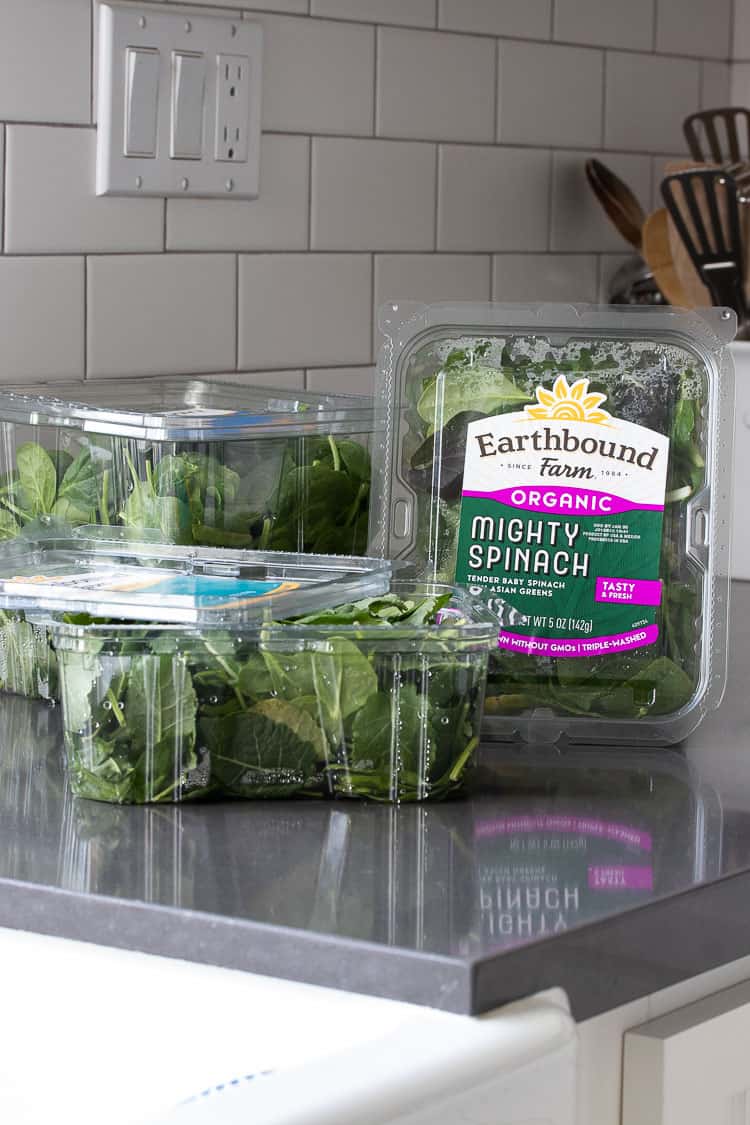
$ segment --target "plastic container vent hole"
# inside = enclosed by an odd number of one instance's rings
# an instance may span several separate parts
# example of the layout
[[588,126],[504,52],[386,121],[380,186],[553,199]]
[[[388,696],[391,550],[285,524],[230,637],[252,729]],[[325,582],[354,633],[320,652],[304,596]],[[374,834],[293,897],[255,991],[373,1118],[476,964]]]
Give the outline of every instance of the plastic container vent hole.
[[705,509],[699,508],[694,513],[692,523],[692,532],[691,537],[692,543],[696,546],[708,546],[708,530],[709,528],[708,515]]
[[393,510],[393,530],[396,538],[402,539],[407,538],[410,532],[410,511],[408,503],[404,499],[400,499],[395,502]]

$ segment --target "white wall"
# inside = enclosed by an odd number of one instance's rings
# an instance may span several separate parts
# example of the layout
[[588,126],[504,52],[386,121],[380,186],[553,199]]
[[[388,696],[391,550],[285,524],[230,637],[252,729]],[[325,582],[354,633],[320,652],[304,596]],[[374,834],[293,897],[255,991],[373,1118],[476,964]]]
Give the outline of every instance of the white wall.
[[92,0],[0,0],[0,196],[4,195],[0,272],[0,379],[5,382],[158,373],[256,371],[262,379],[320,388],[367,389],[373,357],[373,308],[385,298],[445,299],[532,298],[595,300],[628,248],[602,217],[584,182],[583,160],[597,152],[632,185],[646,207],[653,201],[663,159],[682,153],[681,118],[700,105],[725,103],[729,97],[731,0],[264,0],[262,12],[244,12],[266,25],[261,197],[255,201],[97,199],[93,193],[95,136],[92,67]]

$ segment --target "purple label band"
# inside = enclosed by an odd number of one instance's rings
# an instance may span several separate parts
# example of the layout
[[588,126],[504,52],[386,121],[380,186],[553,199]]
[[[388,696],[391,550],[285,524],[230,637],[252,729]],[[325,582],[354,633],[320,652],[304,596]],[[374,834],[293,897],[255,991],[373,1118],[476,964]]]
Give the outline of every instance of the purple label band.
[[562,486],[547,486],[541,487],[517,486],[489,492],[469,490],[463,490],[463,496],[493,500],[515,508],[531,511],[562,515],[591,516],[613,515],[635,510],[663,511],[664,504],[648,504],[637,502],[606,492]]
[[595,890],[653,890],[653,870],[649,867],[621,865],[611,866],[588,866],[588,888]]
[[661,580],[645,580],[603,577],[596,577],[595,601],[601,603],[657,606],[661,604],[662,588]]
[[478,822],[474,831],[475,838],[489,838],[501,836],[537,832],[551,832],[559,834],[575,834],[615,842],[644,851],[650,852],[652,848],[652,838],[650,833],[630,826],[589,817],[560,814],[521,814],[510,817],[500,817]]
[[650,625],[642,628],[619,634],[601,636],[584,639],[570,638],[543,638],[529,637],[505,631],[500,632],[498,638],[498,648],[540,656],[567,658],[588,657],[630,650],[653,644],[657,641],[659,633],[658,626]]

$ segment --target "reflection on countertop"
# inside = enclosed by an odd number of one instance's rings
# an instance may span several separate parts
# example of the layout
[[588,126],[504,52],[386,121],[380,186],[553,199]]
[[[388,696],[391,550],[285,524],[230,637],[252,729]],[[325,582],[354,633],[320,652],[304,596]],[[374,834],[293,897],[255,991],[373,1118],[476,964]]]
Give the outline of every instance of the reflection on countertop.
[[61,767],[58,712],[16,697],[2,697],[0,707],[0,878],[356,939],[423,952],[469,958],[524,944],[674,893],[750,864],[750,835],[737,831],[737,823],[750,824],[750,808],[722,814],[722,794],[704,778],[697,755],[678,750],[637,751],[485,748],[474,794],[459,802],[397,808],[341,802],[267,802],[121,808],[71,797]]

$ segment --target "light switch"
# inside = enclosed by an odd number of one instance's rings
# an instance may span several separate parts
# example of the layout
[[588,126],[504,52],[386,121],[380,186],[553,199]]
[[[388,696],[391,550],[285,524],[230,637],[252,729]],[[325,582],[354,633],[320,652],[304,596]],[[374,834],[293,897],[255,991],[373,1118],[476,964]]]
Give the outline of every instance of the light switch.
[[[132,0],[97,0],[94,8],[98,21],[96,195],[143,197],[257,198],[259,192],[263,39],[263,27],[255,20],[242,18],[240,2],[231,0],[227,9],[194,5],[181,9],[174,3]],[[220,4],[223,0],[206,0],[206,4]]]
[[171,144],[170,154],[172,158],[200,160],[203,149],[203,128],[206,73],[205,56],[199,53],[173,52],[172,59]]
[[128,47],[126,54],[125,115],[125,137],[124,154],[130,157],[155,157],[157,144],[157,118],[160,62],[160,53],[156,48]]

